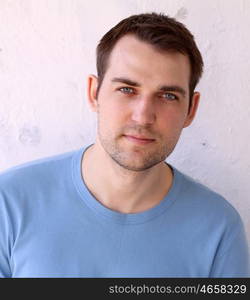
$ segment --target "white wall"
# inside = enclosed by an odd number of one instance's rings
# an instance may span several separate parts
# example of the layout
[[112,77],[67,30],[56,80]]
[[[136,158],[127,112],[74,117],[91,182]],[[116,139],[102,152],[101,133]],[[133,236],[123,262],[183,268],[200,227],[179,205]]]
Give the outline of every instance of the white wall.
[[123,18],[135,13],[156,11],[166,13],[185,23],[195,36],[204,58],[205,66],[205,73],[197,89],[202,93],[201,103],[196,120],[191,126],[183,131],[183,135],[175,151],[168,160],[181,170],[204,183],[227,198],[240,213],[244,221],[250,242],[250,141],[249,137],[250,119],[250,38],[250,0],[213,0],[209,1],[191,0],[104,0],[0,0],[0,171],[11,166],[38,158],[72,150],[94,141],[95,133],[95,117],[86,104],[85,81],[88,73],[95,73],[95,48],[98,41],[105,32]]

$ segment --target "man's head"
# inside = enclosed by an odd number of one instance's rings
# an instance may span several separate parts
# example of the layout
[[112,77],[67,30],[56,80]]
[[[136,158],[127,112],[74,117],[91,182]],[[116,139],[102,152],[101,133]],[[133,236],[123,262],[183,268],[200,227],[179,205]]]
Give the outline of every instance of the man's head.
[[181,23],[163,14],[149,13],[147,14],[133,15],[121,21],[103,36],[98,45],[96,53],[97,55],[97,62],[98,88],[97,92],[99,91],[108,66],[111,52],[119,39],[128,34],[134,34],[138,39],[151,45],[160,51],[169,52],[178,52],[188,56],[191,68],[191,72],[189,82],[190,104],[191,106],[191,101],[194,90],[202,74],[203,68],[203,61],[199,50],[190,31]]
[[192,121],[198,106],[199,94],[194,89],[202,73],[202,59],[191,34],[182,24],[169,17],[153,13],[132,16],[122,21],[104,35],[97,48],[97,63],[98,79],[94,76],[89,77],[88,85],[89,99],[92,109],[98,113],[98,143],[114,161],[124,168],[135,171],[142,171],[152,167],[161,162],[173,151],[183,128],[188,126]]

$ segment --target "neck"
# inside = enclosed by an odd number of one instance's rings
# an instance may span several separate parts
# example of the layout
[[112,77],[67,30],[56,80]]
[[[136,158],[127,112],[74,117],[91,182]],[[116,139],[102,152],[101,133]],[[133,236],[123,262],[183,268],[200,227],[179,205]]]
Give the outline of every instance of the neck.
[[95,144],[86,150],[82,162],[82,172],[84,181],[88,188],[95,198],[105,206],[113,210],[123,213],[137,213],[151,208],[159,203],[164,197],[166,195],[172,184],[172,172],[169,166],[164,161],[144,171],[133,171],[125,169],[116,163],[99,144]]

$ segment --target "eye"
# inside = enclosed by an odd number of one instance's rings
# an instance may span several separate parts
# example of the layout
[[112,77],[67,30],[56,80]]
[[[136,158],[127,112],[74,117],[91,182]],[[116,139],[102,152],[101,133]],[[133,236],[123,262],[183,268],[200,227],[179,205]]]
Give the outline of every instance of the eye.
[[123,88],[119,88],[118,90],[125,94],[133,94],[134,93],[134,89],[129,87],[121,87]]
[[178,100],[178,98],[175,94],[169,93],[165,93],[163,95],[162,93],[162,97],[165,99],[170,100]]

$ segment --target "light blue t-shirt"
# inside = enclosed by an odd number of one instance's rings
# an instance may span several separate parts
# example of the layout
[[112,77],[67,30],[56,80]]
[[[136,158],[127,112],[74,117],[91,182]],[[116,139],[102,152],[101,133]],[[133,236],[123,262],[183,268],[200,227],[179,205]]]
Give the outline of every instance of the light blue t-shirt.
[[81,162],[85,147],[74,151],[30,162],[7,170],[0,175],[0,277],[250,277],[247,244],[242,222],[238,213],[224,198],[172,167],[174,175],[172,187],[164,199],[157,205],[147,211],[131,214],[124,214],[109,209],[96,200],[85,185],[81,175]]

